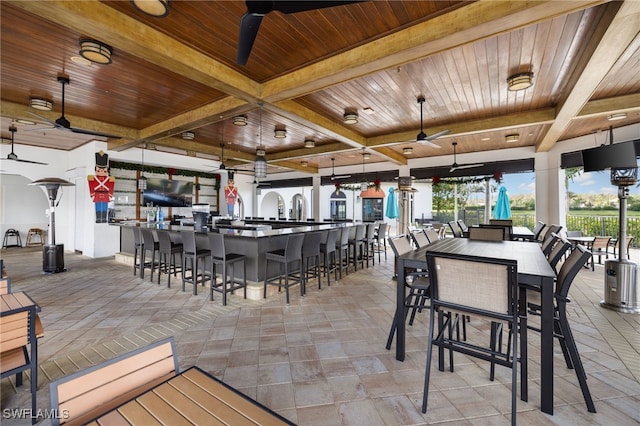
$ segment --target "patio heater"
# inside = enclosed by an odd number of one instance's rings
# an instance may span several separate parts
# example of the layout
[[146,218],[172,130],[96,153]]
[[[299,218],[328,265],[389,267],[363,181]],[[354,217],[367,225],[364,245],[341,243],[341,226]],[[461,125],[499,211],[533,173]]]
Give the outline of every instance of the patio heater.
[[413,198],[413,194],[417,190],[412,187],[413,181],[412,176],[401,176],[398,178],[399,204],[399,220],[397,234],[404,234],[409,235],[409,228],[411,221],[411,210]]
[[639,264],[627,259],[627,249],[626,244],[627,230],[627,200],[629,192],[629,186],[637,183],[637,168],[621,169],[611,168],[611,184],[618,186],[619,208],[618,259],[605,260],[605,284],[604,299],[599,303],[603,307],[625,313],[640,313],[640,294],[638,288]]
[[55,207],[59,204],[58,195],[58,191],[61,186],[74,186],[74,184],[63,179],[55,178],[44,178],[32,182],[31,185],[45,187],[50,203],[49,228],[47,244],[43,246],[43,271],[46,273],[53,273],[62,272],[66,270],[64,266],[64,244],[56,244],[55,239]]

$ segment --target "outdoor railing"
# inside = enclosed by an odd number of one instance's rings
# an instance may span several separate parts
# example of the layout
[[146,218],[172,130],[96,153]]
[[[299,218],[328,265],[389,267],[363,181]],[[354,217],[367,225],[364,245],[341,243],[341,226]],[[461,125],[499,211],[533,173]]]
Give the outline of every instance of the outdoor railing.
[[[576,231],[581,231],[583,236],[609,236],[617,238],[619,229],[619,220],[618,216],[600,216],[566,215],[566,226],[565,230]],[[485,223],[483,210],[473,210],[461,210],[457,216],[469,226]],[[640,247],[640,217],[632,216],[627,216],[627,236],[633,236],[632,247]],[[512,216],[513,226],[523,226],[533,229],[536,224],[536,219],[534,214],[516,214]],[[441,212],[433,215],[433,221],[437,222],[444,223],[454,220],[453,212]]]

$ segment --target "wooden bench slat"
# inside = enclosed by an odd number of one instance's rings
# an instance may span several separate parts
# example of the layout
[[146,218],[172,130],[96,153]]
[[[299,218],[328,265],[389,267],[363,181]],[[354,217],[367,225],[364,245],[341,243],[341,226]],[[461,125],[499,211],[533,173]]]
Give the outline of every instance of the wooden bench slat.
[[[233,408],[221,401],[219,395],[213,395],[193,382],[181,376],[172,380],[169,384],[182,393],[186,393],[198,404],[215,416],[222,419],[229,424],[241,426],[242,425],[255,425],[255,423]],[[228,390],[226,392],[232,392]]]
[[26,357],[24,348],[25,347],[21,346],[14,349],[7,351],[2,352],[0,355],[0,372],[3,373],[22,366],[27,364],[28,360]]
[[[169,426],[179,425],[187,423],[185,418],[180,413],[170,406],[165,403],[158,395],[153,392],[148,392],[136,399],[137,402],[143,407],[153,416],[163,424]],[[122,407],[123,410],[126,407]]]
[[212,381],[199,371],[194,369],[186,372],[182,375],[206,390],[212,395],[221,398],[223,402],[237,411],[242,413],[248,418],[254,422],[261,425],[280,425],[285,424],[281,420],[262,408],[256,405],[246,397],[231,391],[221,383]]
[[[97,420],[88,424],[91,426],[127,426],[130,424],[123,415],[119,412],[114,410],[101,417]],[[149,422],[150,426],[153,423]]]
[[237,423],[221,421],[208,410],[202,407],[175,387],[169,384],[166,384],[155,389],[153,392],[164,400],[189,421],[195,424],[220,425],[230,424],[235,426]]
[[[163,423],[157,420],[153,415],[143,408],[136,401],[136,405],[130,405],[128,404],[117,411],[118,415],[121,416],[122,420],[127,422],[123,424],[130,425],[156,426],[161,426]],[[106,426],[112,426],[110,425],[105,425]],[[117,424],[112,424],[115,426]]]

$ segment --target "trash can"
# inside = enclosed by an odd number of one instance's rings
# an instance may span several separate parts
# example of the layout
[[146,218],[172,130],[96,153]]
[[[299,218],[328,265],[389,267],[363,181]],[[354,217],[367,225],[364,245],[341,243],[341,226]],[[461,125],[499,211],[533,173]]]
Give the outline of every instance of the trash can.
[[605,263],[605,279],[604,300],[600,301],[600,306],[624,313],[640,313],[640,293],[638,288],[639,268],[639,264],[632,261],[615,259],[617,260],[607,260]]

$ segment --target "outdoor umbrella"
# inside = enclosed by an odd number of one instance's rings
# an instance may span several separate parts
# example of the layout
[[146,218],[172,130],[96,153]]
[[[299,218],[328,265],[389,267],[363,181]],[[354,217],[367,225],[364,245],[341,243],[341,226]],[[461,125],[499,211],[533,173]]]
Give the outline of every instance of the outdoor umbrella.
[[397,200],[395,192],[395,188],[391,187],[389,190],[386,212],[386,216],[391,219],[395,219],[399,217],[399,212]]
[[506,187],[501,186],[499,192],[496,204],[493,211],[493,219],[510,219],[512,215],[511,210],[509,198],[507,192]]

